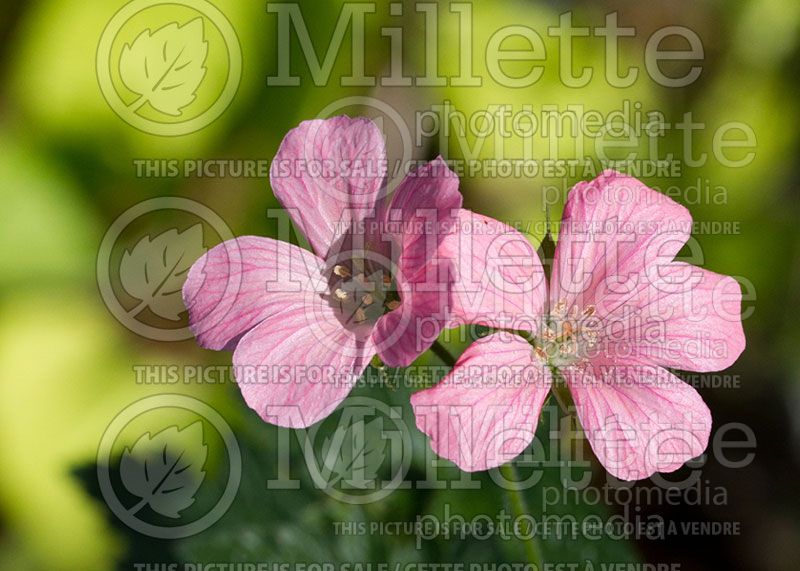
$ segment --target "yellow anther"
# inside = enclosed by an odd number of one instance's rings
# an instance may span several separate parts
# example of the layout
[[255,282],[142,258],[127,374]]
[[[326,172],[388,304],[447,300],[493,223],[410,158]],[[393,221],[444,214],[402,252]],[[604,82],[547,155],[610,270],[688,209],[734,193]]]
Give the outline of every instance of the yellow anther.
[[340,277],[345,278],[350,277],[351,274],[348,268],[342,265],[335,265],[333,270],[334,274]]

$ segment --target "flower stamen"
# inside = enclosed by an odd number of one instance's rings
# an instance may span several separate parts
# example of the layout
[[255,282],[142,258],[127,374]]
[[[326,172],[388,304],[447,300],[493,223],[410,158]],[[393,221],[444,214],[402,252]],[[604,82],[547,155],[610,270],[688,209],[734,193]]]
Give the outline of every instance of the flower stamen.
[[540,357],[546,356],[546,361],[553,366],[561,366],[576,365],[585,361],[589,353],[597,343],[599,336],[599,326],[597,318],[593,317],[596,312],[596,308],[593,304],[582,308],[575,305],[568,308],[566,300],[560,299],[554,306],[547,323],[540,334],[535,346],[536,355]]
[[341,319],[344,324],[360,324],[365,322],[374,323],[384,314],[397,308],[400,304],[400,299],[393,286],[393,282],[390,276],[382,267],[368,273],[357,270],[370,267],[367,260],[354,258],[346,265],[338,264],[333,266],[329,283],[330,290],[329,299],[336,309]]
[[343,278],[347,278],[351,276],[349,269],[345,266],[341,265],[335,265],[333,270],[334,274],[338,276]]

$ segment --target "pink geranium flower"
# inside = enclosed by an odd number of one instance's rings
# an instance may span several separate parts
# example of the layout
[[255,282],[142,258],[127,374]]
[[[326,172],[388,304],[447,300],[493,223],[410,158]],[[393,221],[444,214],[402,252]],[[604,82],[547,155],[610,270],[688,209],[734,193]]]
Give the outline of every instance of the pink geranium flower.
[[370,120],[342,117],[304,122],[286,134],[269,174],[274,193],[312,247],[314,253],[288,243],[263,237],[246,236],[215,246],[192,266],[182,292],[192,328],[201,346],[216,350],[233,349],[234,372],[245,401],[267,421],[287,427],[305,427],[322,419],[342,402],[376,353],[390,366],[406,366],[430,346],[447,323],[450,300],[451,262],[438,254],[444,235],[454,231],[462,200],[456,177],[439,158],[407,176],[389,198],[385,192],[386,158],[382,134]]
[[[668,367],[700,372],[727,369],[738,357],[746,346],[741,321],[741,289],[735,280],[674,259],[689,237],[692,221],[688,210],[634,179],[609,170],[591,182],[577,184],[568,195],[553,264],[548,297],[539,258],[531,256],[534,277],[526,289],[513,279],[499,279],[467,312],[457,298],[453,306],[458,319],[507,329],[479,339],[461,355],[450,374],[436,386],[411,396],[418,427],[430,436],[433,450],[468,471],[484,470],[503,464],[521,453],[532,442],[542,407],[557,371],[568,387],[580,421],[595,455],[611,474],[625,480],[643,479],[657,472],[671,472],[706,449],[711,427],[711,413],[695,389],[668,371]],[[474,275],[459,274],[455,289],[459,299],[474,281]],[[496,252],[492,266],[514,266],[515,257]],[[464,236],[446,237],[444,247],[457,252]],[[509,229],[501,241],[519,243],[523,238]],[[471,259],[463,256],[457,268],[469,267]]]

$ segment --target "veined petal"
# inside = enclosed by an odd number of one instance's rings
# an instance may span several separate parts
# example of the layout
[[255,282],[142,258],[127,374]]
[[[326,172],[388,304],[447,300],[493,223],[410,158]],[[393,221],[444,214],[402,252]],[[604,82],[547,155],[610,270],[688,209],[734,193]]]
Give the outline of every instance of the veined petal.
[[688,210],[664,195],[649,188],[636,179],[611,171],[606,171],[593,181],[578,183],[569,194],[562,219],[554,260],[550,294],[551,307],[561,300],[565,300],[567,309],[576,306],[583,307],[593,304],[607,293],[631,287],[630,282],[643,271],[652,271],[661,265],[670,263],[689,238],[692,220]]
[[326,286],[323,276],[324,262],[308,251],[288,243],[263,237],[245,236],[216,245],[192,265],[182,291],[184,303],[189,313],[189,324],[200,345],[210,349],[221,350],[266,318],[281,311],[290,304],[301,305],[310,298],[317,298]]
[[404,367],[409,365],[421,354],[428,350],[448,323],[451,294],[450,290],[451,276],[451,262],[447,260],[432,260],[410,277],[399,273],[394,276],[401,299],[399,307],[380,317],[375,326],[372,336],[377,352],[385,364],[391,367]]
[[293,305],[263,321],[240,339],[233,356],[234,370],[238,385],[246,402],[264,421],[284,427],[299,428],[310,426],[329,415],[347,396],[368,365],[375,352],[368,337],[359,336],[343,327],[328,304],[320,299],[315,305]]
[[446,235],[454,232],[455,224],[463,198],[458,189],[459,183],[458,177],[447,165],[441,157],[437,158],[408,174],[391,196],[389,208],[383,212],[386,236],[399,248],[398,267],[406,276],[412,276],[431,259],[437,256],[438,249]]
[[551,382],[550,373],[546,366],[534,356],[530,345],[521,337],[505,333],[494,333],[473,343],[460,357],[452,371],[435,387],[415,393],[411,398],[418,428],[431,438],[431,446],[438,455],[448,459],[466,471],[486,470],[508,462],[521,453],[533,441],[542,407],[549,392]]
[[439,252],[454,261],[455,280],[452,286],[452,312],[454,319],[452,326],[469,323],[476,323],[498,328],[506,328],[536,332],[542,317],[546,295],[546,283],[541,261],[530,243],[523,234],[503,223],[488,217],[463,209],[459,211],[456,232],[446,235]]
[[672,472],[689,460],[702,454],[707,445],[711,427],[710,411],[696,390],[659,366],[635,361],[623,363],[603,358],[595,358],[583,367],[565,367],[561,371],[570,389],[582,427],[597,458],[612,475],[623,480],[637,480],[646,478],[657,472]]
[[378,353],[387,365],[395,367],[409,365],[415,358],[428,349],[447,323],[451,299],[452,261],[438,251],[446,235],[455,231],[455,222],[462,200],[458,187],[458,178],[440,157],[406,176],[391,198],[391,207],[383,213],[385,222],[385,237],[391,241],[395,251],[392,258],[398,260],[392,272],[401,298],[400,306],[377,321],[373,337]]
[[722,370],[733,364],[745,348],[745,339],[741,318],[741,287],[733,278],[715,273],[683,262],[673,262],[651,275],[641,275],[639,285],[631,294],[606,296],[597,309],[599,315],[603,315],[604,331],[603,335],[610,350],[619,353],[624,357],[629,355],[666,366],[693,371],[706,372]]
[[330,119],[305,121],[286,135],[272,165],[270,177],[273,192],[319,256],[324,258],[338,239],[373,211],[386,174],[386,163],[384,139],[377,126],[369,119],[338,116]]

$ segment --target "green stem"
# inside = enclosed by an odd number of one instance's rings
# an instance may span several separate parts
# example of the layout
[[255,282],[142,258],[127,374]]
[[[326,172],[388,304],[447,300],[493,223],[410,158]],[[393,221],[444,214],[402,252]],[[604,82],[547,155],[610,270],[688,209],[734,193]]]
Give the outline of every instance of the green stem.
[[550,366],[550,369],[553,382],[551,388],[551,392],[555,397],[565,416],[573,414],[575,405],[565,380],[558,368],[554,366]]
[[[516,521],[530,514],[522,490],[518,489],[508,489],[507,492],[511,508]],[[542,562],[540,545],[538,538],[535,533],[531,533],[531,538],[524,542],[525,551],[528,562],[534,565],[536,569],[541,569]],[[505,480],[514,482],[518,482],[519,478],[516,467],[512,462],[501,465],[499,469]]]
[[438,340],[433,343],[431,347],[431,351],[446,365],[452,367],[456,364],[456,359],[452,355],[446,347],[444,347]]

